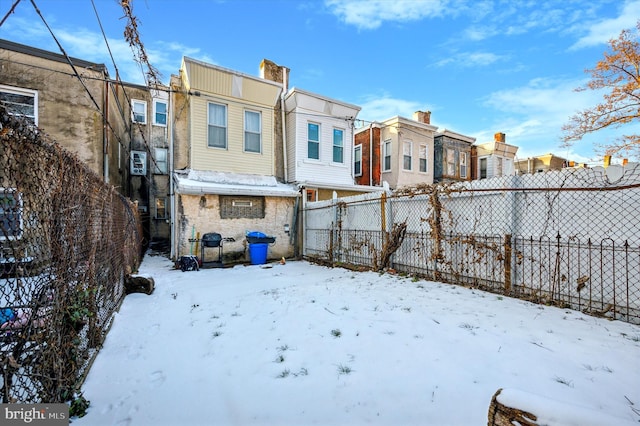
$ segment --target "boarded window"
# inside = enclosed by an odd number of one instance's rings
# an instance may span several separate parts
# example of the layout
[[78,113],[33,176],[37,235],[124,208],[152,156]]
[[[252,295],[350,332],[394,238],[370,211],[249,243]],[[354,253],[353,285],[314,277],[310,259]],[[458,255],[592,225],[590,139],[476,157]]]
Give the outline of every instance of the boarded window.
[[265,201],[264,197],[251,197],[229,196],[220,196],[220,215],[222,219],[230,219],[249,218],[253,219],[265,217]]

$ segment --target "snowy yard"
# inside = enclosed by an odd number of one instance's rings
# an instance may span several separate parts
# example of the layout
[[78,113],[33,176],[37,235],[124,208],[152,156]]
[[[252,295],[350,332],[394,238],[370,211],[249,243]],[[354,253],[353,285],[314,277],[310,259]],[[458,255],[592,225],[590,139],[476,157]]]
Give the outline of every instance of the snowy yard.
[[298,425],[486,425],[491,396],[501,387],[556,399],[568,413],[590,410],[618,419],[620,424],[640,422],[640,326],[586,316],[574,311],[537,305],[476,290],[392,275],[327,268],[299,261],[271,267],[247,266],[186,272],[175,271],[167,258],[146,256],[139,273],[155,277],[156,290],[151,296],[136,294],[128,295],[82,389],[91,404],[87,416],[73,421],[73,425]]

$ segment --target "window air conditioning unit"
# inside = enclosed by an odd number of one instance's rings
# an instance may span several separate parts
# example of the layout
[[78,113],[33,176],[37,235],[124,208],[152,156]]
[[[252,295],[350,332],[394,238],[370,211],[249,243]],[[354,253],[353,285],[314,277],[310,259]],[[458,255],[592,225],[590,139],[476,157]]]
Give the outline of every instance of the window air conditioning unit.
[[130,175],[145,176],[147,173],[147,153],[143,151],[131,151],[130,162]]

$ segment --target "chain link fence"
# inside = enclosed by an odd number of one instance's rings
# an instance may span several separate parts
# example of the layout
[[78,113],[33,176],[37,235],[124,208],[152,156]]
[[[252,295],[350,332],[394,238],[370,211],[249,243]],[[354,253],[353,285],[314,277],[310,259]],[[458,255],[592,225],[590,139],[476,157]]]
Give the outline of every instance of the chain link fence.
[[0,362],[2,369],[0,396],[3,403],[51,403],[71,400],[78,389],[82,377],[102,343],[114,314],[124,296],[124,278],[138,267],[141,256],[142,231],[135,206],[102,180],[73,155],[51,142],[29,122],[10,115],[0,105]]
[[497,178],[452,185],[421,185],[388,192],[310,203],[304,209],[304,256],[319,261],[365,267],[380,270],[389,269],[438,281],[475,287],[540,303],[557,305],[640,325],[640,164],[623,167],[566,169],[561,171]]

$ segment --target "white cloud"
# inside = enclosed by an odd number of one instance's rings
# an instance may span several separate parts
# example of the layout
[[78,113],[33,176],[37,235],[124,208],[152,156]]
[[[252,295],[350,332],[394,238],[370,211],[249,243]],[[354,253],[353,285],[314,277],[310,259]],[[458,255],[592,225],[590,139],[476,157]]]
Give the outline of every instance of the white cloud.
[[487,66],[502,60],[507,59],[507,57],[488,52],[463,52],[448,57],[435,63],[435,65],[440,67],[445,66],[455,66],[463,68]]
[[420,110],[427,110],[432,111],[434,109],[420,102],[393,98],[387,94],[383,94],[382,96],[372,95],[366,97],[363,103],[358,104],[363,108],[358,116],[360,119],[368,121],[382,121],[397,115],[408,118],[411,118],[414,112]]
[[570,49],[574,50],[577,49],[605,44],[610,40],[617,38],[622,30],[634,28],[640,15],[640,1],[629,1],[622,7],[619,17],[603,20],[592,25],[589,29],[587,34],[579,39]]
[[[589,138],[576,145],[573,149],[562,148],[560,139],[562,135],[561,127],[568,121],[569,117],[580,110],[594,106],[601,98],[601,94],[589,91],[577,92],[573,89],[584,84],[584,81],[574,80],[558,80],[537,78],[530,81],[523,86],[493,92],[483,100],[483,106],[498,112],[490,114],[495,117],[488,130],[482,130],[473,135],[480,141],[489,141],[493,139],[493,133],[500,131],[507,134],[507,142],[519,146],[518,156],[522,158],[551,152],[562,157],[577,161],[577,157],[585,160],[594,156],[593,139]],[[602,132],[599,137],[605,136]]]
[[394,22],[403,22],[420,20],[427,17],[434,17],[441,16],[446,13],[454,13],[455,8],[448,8],[448,0],[397,0],[393,1],[387,0],[325,0],[325,4],[333,14],[337,16],[347,24],[356,26],[360,29],[375,29],[381,26],[383,22],[387,21]]

